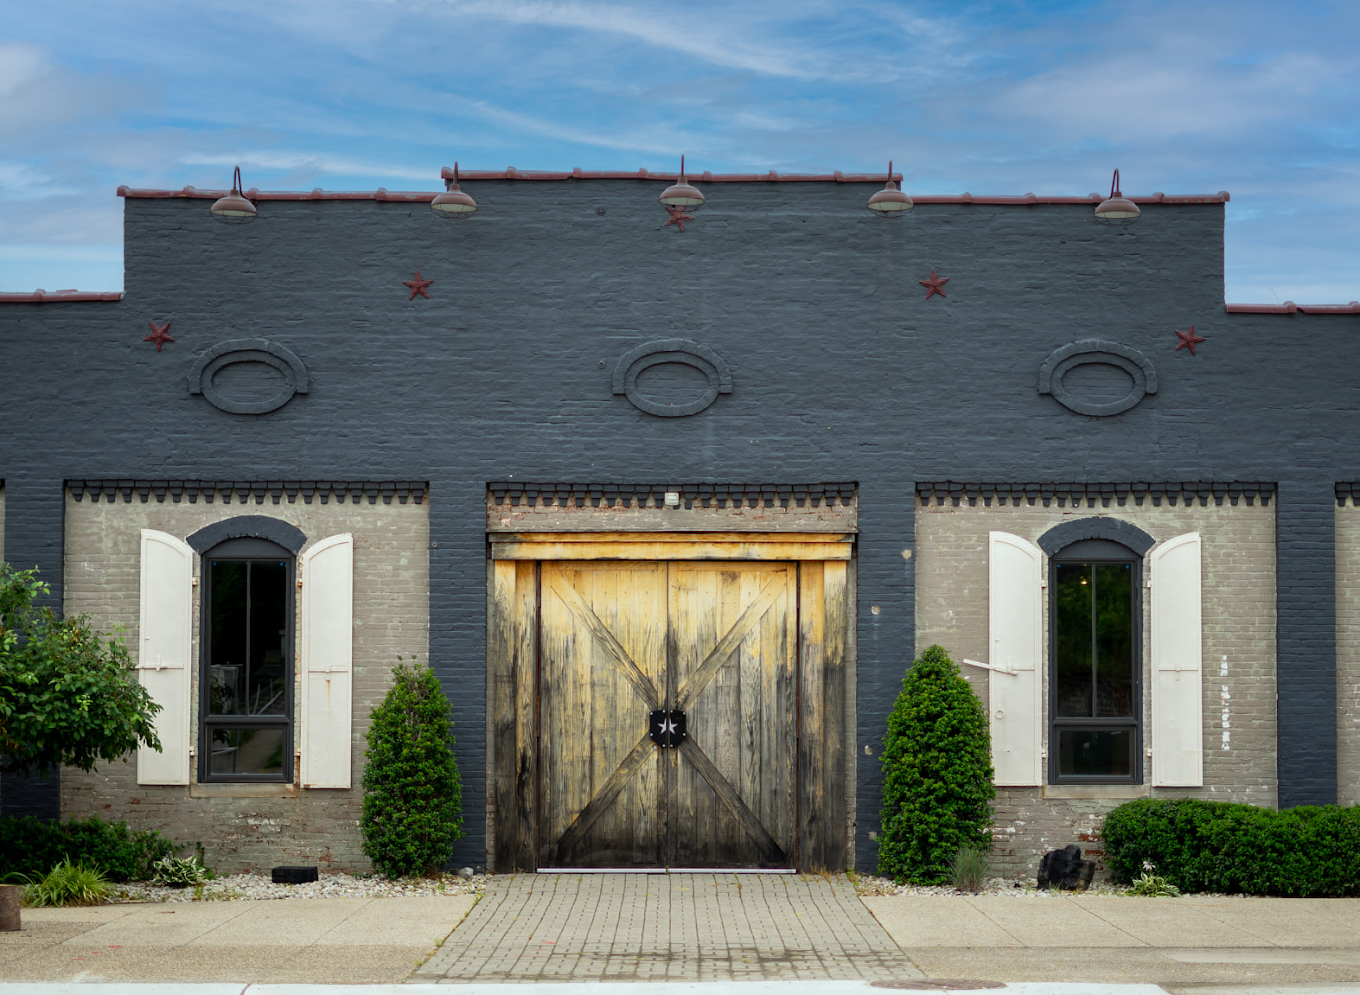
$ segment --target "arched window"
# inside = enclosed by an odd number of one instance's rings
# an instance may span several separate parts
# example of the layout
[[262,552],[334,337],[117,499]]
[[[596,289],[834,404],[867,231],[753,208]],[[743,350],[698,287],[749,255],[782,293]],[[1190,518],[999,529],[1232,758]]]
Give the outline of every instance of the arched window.
[[219,542],[203,553],[202,673],[200,687],[200,781],[266,781],[289,782],[293,781],[294,593],[295,557],[287,548],[265,538],[238,537]]
[[1050,588],[1049,753],[1051,783],[1141,783],[1142,650],[1142,558],[1134,550],[1114,540],[1093,538],[1073,542],[1056,551],[1050,559]]

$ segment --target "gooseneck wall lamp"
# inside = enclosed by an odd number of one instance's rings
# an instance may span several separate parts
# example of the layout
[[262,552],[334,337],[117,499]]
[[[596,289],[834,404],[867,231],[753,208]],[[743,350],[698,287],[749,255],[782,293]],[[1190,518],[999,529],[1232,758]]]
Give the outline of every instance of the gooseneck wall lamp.
[[244,224],[256,218],[257,212],[255,205],[242,194],[241,172],[238,165],[234,170],[232,188],[229,194],[215,201],[210,208],[210,213],[219,221],[230,224]]
[[893,165],[890,160],[886,184],[883,190],[878,191],[869,198],[866,207],[880,217],[899,217],[912,210],[914,206],[913,200],[899,188],[893,177]]
[[1137,205],[1123,196],[1119,188],[1120,184],[1119,169],[1114,169],[1110,195],[1095,208],[1095,218],[1098,222],[1109,225],[1126,226],[1134,223],[1141,217],[1141,212]]
[[669,208],[679,208],[683,210],[695,209],[705,203],[705,195],[688,182],[685,177],[684,158],[682,154],[680,171],[677,183],[673,184],[662,192],[659,198],[660,203]]
[[461,191],[459,183],[458,165],[455,161],[454,178],[446,182],[446,191],[433,198],[431,208],[441,219],[465,219],[478,210],[476,202],[469,194]]

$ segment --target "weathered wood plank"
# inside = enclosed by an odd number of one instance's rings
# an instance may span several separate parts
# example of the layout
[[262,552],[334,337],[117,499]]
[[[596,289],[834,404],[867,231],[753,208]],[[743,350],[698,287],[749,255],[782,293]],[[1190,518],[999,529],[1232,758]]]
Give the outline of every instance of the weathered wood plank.
[[828,784],[823,758],[824,725],[824,657],[826,636],[825,615],[825,564],[806,563],[800,566],[800,702],[798,764],[799,772],[799,868],[805,872],[827,868],[824,819]]
[[537,827],[538,782],[538,733],[539,727],[537,665],[538,608],[538,566],[533,563],[518,563],[515,578],[515,638],[513,663],[514,683],[515,792],[516,802],[514,834],[514,866],[517,870],[530,871],[536,868],[535,836]]
[[770,543],[784,544],[795,543],[852,543],[856,535],[850,532],[834,532],[786,533],[776,531],[754,532],[694,532],[652,531],[585,532],[575,531],[551,532],[532,531],[503,533],[489,536],[489,540],[494,544],[537,541],[544,542],[579,543],[585,545],[610,542],[629,543],[662,543],[678,546],[707,541],[714,542]]
[[[752,800],[757,810],[761,809],[764,790],[763,782],[766,771],[762,750],[770,714],[771,701],[766,695],[765,667],[769,661],[761,657],[758,625],[737,646],[732,665],[739,685],[738,744],[740,755],[734,784],[743,798]],[[737,593],[740,599],[734,607],[739,609],[759,597],[760,587],[768,580],[760,571],[746,571],[739,577],[743,590]],[[743,865],[758,862],[759,851],[756,843],[742,829],[735,851]],[[730,626],[735,625],[739,617],[735,612],[725,622]],[[737,813],[731,812],[731,818],[737,827]],[[764,819],[764,812],[758,812],[758,817]]]
[[772,715],[765,725],[767,742],[761,754],[767,761],[762,778],[761,811],[765,824],[788,854],[795,855],[797,836],[797,738],[798,716],[797,605],[796,567],[790,566],[783,572],[781,593],[762,623],[762,652],[770,661],[765,668],[770,684],[768,700],[773,703]]
[[496,560],[671,560],[777,561],[826,560],[849,560],[853,548],[849,542],[773,542],[753,541],[748,538],[728,541],[659,542],[601,541],[587,542],[531,540],[495,542],[491,544],[492,558]]
[[488,729],[488,804],[493,819],[492,866],[496,872],[515,871],[519,829],[517,815],[520,806],[516,762],[519,748],[515,718],[516,685],[515,656],[516,599],[515,595],[516,563],[491,563],[488,599],[487,676],[489,702]]
[[824,814],[823,819],[824,858],[826,868],[837,869],[846,866],[846,830],[848,819],[847,787],[838,783],[846,762],[846,685],[851,633],[851,589],[848,563],[830,562],[825,565],[824,594],[825,613],[823,727]]
[[[715,572],[705,564],[675,563],[669,564],[669,663],[667,685],[670,706],[683,708],[689,716],[689,736],[706,750],[716,746],[716,729],[721,720],[714,707],[711,691],[687,706],[678,702],[676,689],[687,682],[718,638],[723,603],[714,585]],[[669,829],[674,863],[683,866],[712,866],[715,824],[719,807],[710,789],[689,766],[673,764],[673,756],[669,758],[674,776],[669,808],[671,820]]]

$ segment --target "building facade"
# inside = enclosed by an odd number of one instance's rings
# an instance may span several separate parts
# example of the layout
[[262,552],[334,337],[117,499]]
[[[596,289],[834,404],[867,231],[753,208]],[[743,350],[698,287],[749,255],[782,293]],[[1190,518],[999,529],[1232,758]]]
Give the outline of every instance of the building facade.
[[1125,798],[1193,796],[1283,806],[1356,800],[1360,790],[1359,433],[1353,374],[1360,352],[1360,309],[1223,304],[1224,196],[1142,198],[1136,224],[1100,225],[1092,198],[918,197],[914,211],[889,221],[863,209],[881,177],[694,177],[708,203],[679,222],[656,199],[675,174],[507,173],[462,175],[480,210],[462,222],[439,219],[425,194],[252,194],[259,214],[250,224],[220,225],[207,208],[223,191],[119,191],[125,198],[125,292],[0,297],[4,559],[48,579],[64,607],[121,628],[159,702],[165,751],[41,782],[7,775],[0,784],[3,812],[115,817],[205,846],[210,864],[227,871],[300,861],[364,870],[358,827],[364,731],[399,659],[429,661],[454,707],[466,829],[454,861],[504,870],[557,866],[874,868],[885,721],[911,658],[935,642],[960,663],[989,710],[997,775],[996,864],[1020,875],[1055,845],[1096,842],[1101,815]]

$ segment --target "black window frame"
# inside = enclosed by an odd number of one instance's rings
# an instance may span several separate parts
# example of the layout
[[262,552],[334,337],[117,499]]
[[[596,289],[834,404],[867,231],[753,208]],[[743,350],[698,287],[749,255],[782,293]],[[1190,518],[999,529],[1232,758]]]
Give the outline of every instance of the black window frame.
[[[295,779],[294,743],[296,664],[296,555],[268,538],[239,537],[225,540],[204,551],[200,559],[201,593],[200,601],[198,783],[255,783],[292,784]],[[285,565],[285,586],[286,634],[284,638],[284,705],[281,715],[210,715],[212,628],[212,560],[239,561],[283,561]],[[213,773],[211,767],[212,731],[222,727],[234,729],[283,729],[282,768],[279,773]]]
[[[1143,589],[1143,557],[1122,543],[1109,539],[1086,539],[1071,543],[1053,553],[1048,559],[1048,647],[1047,660],[1048,692],[1047,697],[1048,783],[1058,785],[1135,785],[1143,783],[1143,722],[1145,707],[1143,680]],[[1134,713],[1131,718],[1058,716],[1057,652],[1058,648],[1057,628],[1058,566],[1075,563],[1098,565],[1131,565],[1132,696]],[[1125,730],[1133,730],[1132,753],[1129,776],[1059,774],[1059,730]]]

